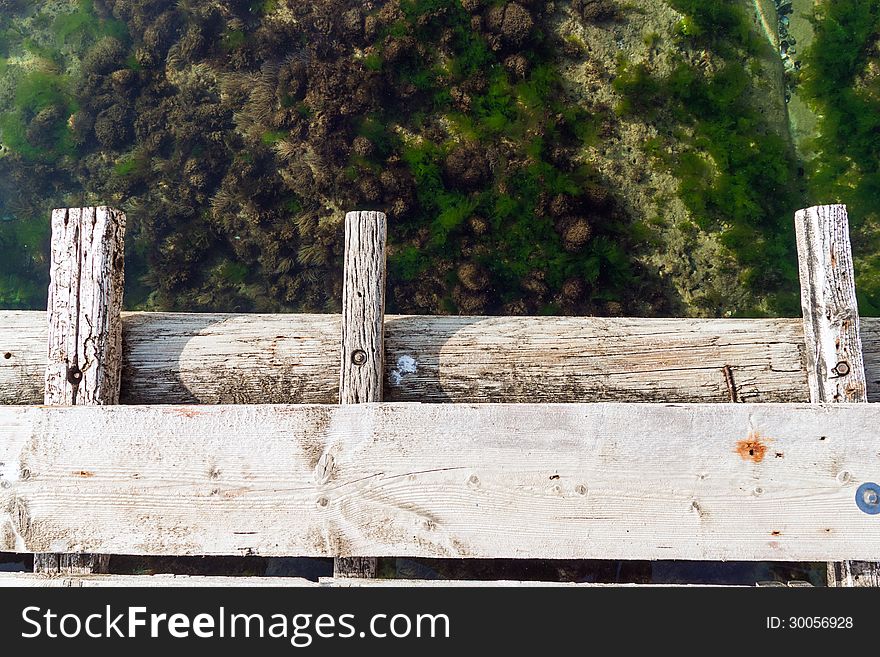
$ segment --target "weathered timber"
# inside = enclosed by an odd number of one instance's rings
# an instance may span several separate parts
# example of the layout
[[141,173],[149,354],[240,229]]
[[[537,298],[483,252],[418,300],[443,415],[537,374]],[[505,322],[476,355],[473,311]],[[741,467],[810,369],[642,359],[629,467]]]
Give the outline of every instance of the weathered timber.
[[293,577],[227,576],[175,575],[168,574],[146,575],[90,575],[66,577],[49,577],[28,573],[0,573],[0,588],[28,588],[127,587],[150,588],[231,587],[261,588],[266,587],[286,587],[291,588],[314,587],[332,587],[348,588],[359,587],[433,587],[437,588],[532,587],[576,588],[609,587],[648,587],[652,588],[689,587],[700,588],[704,585],[674,584],[634,584],[582,582],[572,582],[493,580],[489,581],[473,580],[429,580],[334,578],[321,578],[319,582]]
[[[382,401],[384,372],[384,323],[387,223],[385,214],[376,212],[350,212],[345,217],[345,234],[341,364],[340,369],[339,404],[372,403]],[[344,578],[376,578],[379,560],[372,557],[357,557],[341,556],[334,559],[334,576]]]
[[249,588],[284,587],[288,588],[317,587],[321,585],[317,582],[297,577],[224,576],[179,575],[173,574],[141,575],[105,574],[52,576],[30,573],[0,573],[0,588],[90,588],[94,587],[109,588],[129,587],[148,588],[193,588],[244,587]]
[[[54,209],[51,219],[52,228],[50,278],[48,297],[48,357],[45,367],[44,403],[48,405],[101,405],[118,403],[122,357],[122,327],[121,314],[124,279],[123,267],[125,216],[118,211],[105,207]],[[59,554],[45,553],[34,556],[34,572],[46,573],[77,574],[104,571],[107,565],[107,556],[90,554]]]
[[857,508],[855,491],[862,482],[880,480],[880,404],[723,404],[712,405],[568,404],[547,405],[365,404],[340,406],[0,407],[0,550],[142,554],[248,554],[272,556],[416,556],[420,557],[759,560],[868,560],[880,542],[880,523]]
[[[736,320],[533,317],[451,317],[385,316],[385,401],[463,402],[500,401],[522,402],[631,401],[710,402],[731,401],[723,367],[730,364],[740,402],[809,402],[801,319]],[[121,403],[133,404],[200,403],[338,403],[341,323],[340,315],[250,315],[123,313],[124,357]],[[47,332],[44,312],[0,311],[0,404],[40,404],[43,398]],[[880,401],[880,319],[862,318],[861,327],[869,401]]]
[[48,300],[48,363],[44,361],[45,373],[44,400],[46,404],[118,404],[122,353],[122,333],[121,312],[124,281],[123,271],[125,215],[106,207],[55,209],[52,214],[51,273]]
[[863,360],[848,221],[845,205],[815,207],[799,211],[795,219],[801,288],[806,362],[811,402],[867,402],[865,367]]
[[386,216],[378,212],[352,212],[347,214],[345,221],[344,278],[342,297],[342,342],[339,395],[339,404],[368,403],[382,401],[383,383],[385,280],[385,249],[387,230]]
[[[847,211],[845,205],[816,206],[798,212],[795,219],[796,227],[808,376],[811,401],[815,403],[867,402],[867,388],[862,348]],[[874,587],[880,585],[880,562],[828,562],[827,584],[834,587],[869,586]]]

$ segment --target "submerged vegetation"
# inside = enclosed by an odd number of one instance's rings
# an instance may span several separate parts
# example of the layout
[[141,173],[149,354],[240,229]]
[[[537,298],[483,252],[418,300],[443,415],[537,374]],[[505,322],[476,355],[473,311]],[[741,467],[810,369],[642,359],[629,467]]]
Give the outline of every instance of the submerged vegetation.
[[817,155],[810,162],[810,191],[812,199],[848,203],[854,232],[854,253],[856,266],[858,300],[862,314],[880,315],[880,0],[837,0],[823,5],[815,15],[816,39],[806,59],[802,88],[821,116],[818,135],[812,145]]
[[[630,124],[651,124],[657,134],[640,145],[655,169],[671,176],[686,216],[676,216],[675,230],[715,238],[739,262],[735,280],[754,300],[731,306],[736,314],[798,314],[792,212],[806,201],[806,190],[791,143],[753,102],[772,54],[738,1],[665,0],[678,17],[664,31],[645,27],[633,37],[646,56],[621,53],[602,84],[613,86],[617,104],[576,94],[561,62],[598,63],[594,45],[581,35],[583,25],[617,31],[639,7],[613,0],[310,0],[179,0],[78,0],[57,4],[0,0],[0,249],[0,306],[37,307],[44,305],[49,205],[103,202],[122,206],[129,216],[127,305],[139,308],[236,311],[335,310],[339,305],[343,213],[352,208],[380,209],[389,213],[389,311],[424,313],[721,314],[721,304],[685,307],[674,284],[645,264],[665,220],[640,215],[594,155]],[[815,77],[804,82],[816,103],[827,108],[819,159],[808,167],[810,195],[840,197],[872,217],[880,163],[871,111],[880,100],[872,79],[878,1],[845,0],[821,16],[817,41],[842,49],[839,57],[809,59]],[[877,309],[879,244],[871,242],[873,218],[860,223],[860,263],[863,309]],[[861,161],[857,182],[849,156]],[[852,37],[842,40],[836,25],[843,24]]]
[[792,216],[803,204],[802,184],[798,178],[794,150],[785,137],[774,132],[751,102],[752,80],[748,69],[762,49],[741,6],[719,0],[709,1],[675,0],[671,4],[685,14],[679,23],[678,38],[707,47],[705,57],[695,62],[676,55],[667,74],[655,75],[646,65],[633,63],[621,56],[614,85],[624,98],[617,111],[626,117],[658,122],[668,127],[667,136],[645,144],[645,149],[677,178],[679,196],[689,211],[696,228],[717,233],[720,241],[736,254],[742,267],[741,284],[767,298],[765,307],[748,309],[748,313],[798,314],[797,277]]
[[612,113],[580,106],[568,100],[556,66],[557,44],[547,33],[546,1],[429,0],[278,2],[144,2],[95,0],[55,18],[35,46],[56,53],[39,59],[39,71],[20,71],[14,99],[0,118],[1,138],[11,152],[4,165],[19,172],[38,165],[62,170],[83,187],[82,198],[122,204],[129,214],[129,304],[157,308],[248,310],[334,310],[339,300],[340,220],[345,208],[383,208],[391,216],[389,307],[407,312],[526,313],[619,313],[653,285],[651,312],[663,312],[664,295],[630,257],[638,246],[606,183],[578,156],[584,145],[596,142]]

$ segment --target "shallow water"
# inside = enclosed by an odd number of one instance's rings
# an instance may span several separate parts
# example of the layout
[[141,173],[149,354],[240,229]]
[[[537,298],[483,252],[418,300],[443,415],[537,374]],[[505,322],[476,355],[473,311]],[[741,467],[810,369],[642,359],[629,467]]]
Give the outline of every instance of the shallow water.
[[[865,315],[877,310],[877,208],[869,193],[877,165],[854,136],[860,167],[842,171],[846,150],[830,153],[813,143],[821,128],[816,117],[838,99],[816,84],[806,93],[796,79],[809,74],[813,0],[717,0],[707,3],[679,0],[634,5],[608,0],[534,1],[495,10],[477,0],[407,0],[363,3],[340,0],[134,3],[119,0],[5,1],[0,9],[0,214],[0,306],[41,308],[46,301],[48,212],[54,206],[107,202],[129,213],[127,305],[132,308],[253,311],[334,310],[339,304],[340,219],[346,209],[381,208],[391,215],[389,306],[399,312],[518,314],[601,314],[734,316],[798,314],[791,213],[807,203],[840,201],[852,203],[860,297]],[[854,71],[836,72],[873,107],[874,23],[853,37],[861,43]],[[843,3],[834,20],[877,21],[863,3]]]
[[1,0],[0,27],[0,308],[45,308],[49,212],[53,207],[98,204],[121,206],[128,214],[126,306],[150,310],[308,312],[339,309],[341,220],[348,208],[383,209],[390,218],[388,311],[406,313],[743,316],[800,314],[792,218],[795,209],[821,201],[850,204],[861,313],[880,313],[880,148],[871,135],[880,126],[879,3],[875,0],[822,1],[813,15],[814,0],[672,0],[644,3],[592,0],[489,2],[478,0],[194,0],[141,3],[128,0]]

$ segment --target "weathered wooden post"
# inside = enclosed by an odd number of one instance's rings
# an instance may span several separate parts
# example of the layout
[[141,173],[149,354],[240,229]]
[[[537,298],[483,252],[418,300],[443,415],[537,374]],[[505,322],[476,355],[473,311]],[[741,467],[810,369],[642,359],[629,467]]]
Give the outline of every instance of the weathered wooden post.
[[[847,211],[843,204],[814,207],[799,211],[795,217],[808,380],[811,402],[819,403],[867,402],[866,380],[859,327],[859,321]],[[828,563],[827,582],[829,586],[880,586],[880,564],[872,562],[850,562]]]
[[[49,336],[45,388],[45,405],[101,405],[118,403],[119,397],[122,354],[122,333],[121,312],[124,282],[124,246],[125,214],[107,207],[89,207],[53,210],[52,217],[51,262],[48,307]],[[42,573],[81,574],[106,570],[107,555],[35,553],[34,571]]]
[[[340,404],[352,404],[382,401],[384,345],[384,322],[387,221],[383,212],[349,212],[345,219],[344,273],[342,309],[342,350],[339,398]],[[339,577],[375,578],[377,573],[377,558],[339,557],[334,560],[334,576]]]

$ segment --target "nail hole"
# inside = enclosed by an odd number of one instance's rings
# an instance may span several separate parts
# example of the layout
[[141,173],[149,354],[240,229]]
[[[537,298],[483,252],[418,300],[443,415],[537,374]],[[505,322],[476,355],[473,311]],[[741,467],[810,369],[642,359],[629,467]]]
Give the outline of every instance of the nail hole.
[[8,352],[5,352],[4,354],[4,358],[6,359],[10,359],[12,357],[12,353]]

